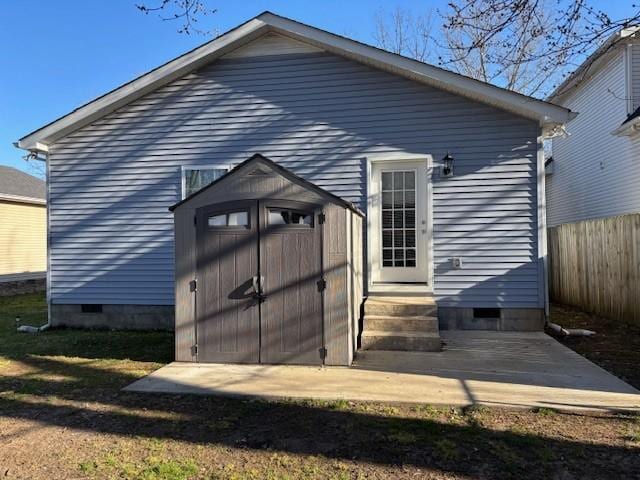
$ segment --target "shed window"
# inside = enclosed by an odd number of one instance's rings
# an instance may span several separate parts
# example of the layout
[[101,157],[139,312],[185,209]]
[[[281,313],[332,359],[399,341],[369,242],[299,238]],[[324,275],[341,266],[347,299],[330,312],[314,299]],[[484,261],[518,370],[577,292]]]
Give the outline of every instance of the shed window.
[[313,220],[313,215],[308,212],[297,211],[288,209],[270,208],[268,211],[268,221],[270,225],[301,225],[312,226]]
[[183,199],[198,191],[219,178],[229,171],[229,166],[225,165],[219,165],[215,166],[182,167],[182,197]]
[[234,227],[243,226],[245,227],[249,225],[249,217],[247,211],[241,211],[237,212],[224,213],[215,215],[208,218],[208,227]]

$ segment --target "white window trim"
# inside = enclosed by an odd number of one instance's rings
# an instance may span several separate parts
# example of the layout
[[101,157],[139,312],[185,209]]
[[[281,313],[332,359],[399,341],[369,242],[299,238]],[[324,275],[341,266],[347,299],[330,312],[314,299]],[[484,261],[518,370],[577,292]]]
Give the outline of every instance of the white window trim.
[[186,170],[224,170],[228,173],[233,167],[229,164],[217,164],[215,165],[181,165],[181,200],[186,198],[185,191],[186,193]]

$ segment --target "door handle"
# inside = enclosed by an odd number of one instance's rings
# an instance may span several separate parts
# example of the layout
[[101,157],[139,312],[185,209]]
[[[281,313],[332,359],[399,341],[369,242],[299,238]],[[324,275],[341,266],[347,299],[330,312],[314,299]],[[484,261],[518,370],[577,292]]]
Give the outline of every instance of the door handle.
[[264,276],[252,276],[252,285],[253,289],[252,296],[255,299],[260,303],[264,302],[267,297],[263,292]]

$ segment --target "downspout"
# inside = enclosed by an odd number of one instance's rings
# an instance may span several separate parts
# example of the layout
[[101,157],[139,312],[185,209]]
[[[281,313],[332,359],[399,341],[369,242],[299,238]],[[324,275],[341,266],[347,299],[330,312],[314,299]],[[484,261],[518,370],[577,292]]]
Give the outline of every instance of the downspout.
[[[39,327],[24,325],[17,326],[17,332],[32,333],[38,333],[48,330],[51,326],[51,308],[50,281],[51,275],[50,220],[50,180],[49,170],[48,153],[35,150],[30,150],[28,154],[24,157],[24,161],[32,160],[36,160],[45,162],[45,182],[46,188],[45,192],[46,210],[46,287],[47,317],[47,323]],[[17,141],[13,145],[17,148],[21,148]],[[19,323],[19,317],[16,317],[16,323]]]
[[539,234],[538,238],[539,244],[539,255],[542,259],[543,267],[542,281],[543,285],[543,295],[545,322],[545,326],[553,332],[562,336],[590,336],[595,334],[594,331],[583,329],[567,329],[550,321],[549,277],[547,238],[546,205],[546,178],[544,154],[544,149],[543,145],[544,137],[542,130],[538,140],[538,153],[537,157],[538,161],[538,206]]

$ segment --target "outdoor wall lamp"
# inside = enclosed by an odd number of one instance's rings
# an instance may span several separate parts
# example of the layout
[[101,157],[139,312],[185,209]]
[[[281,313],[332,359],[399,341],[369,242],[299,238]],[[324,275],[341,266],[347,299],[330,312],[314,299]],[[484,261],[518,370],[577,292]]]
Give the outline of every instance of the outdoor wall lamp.
[[454,163],[454,159],[450,154],[448,151],[447,154],[443,157],[442,162],[442,175],[446,177],[448,177],[453,176],[454,170],[453,171]]

